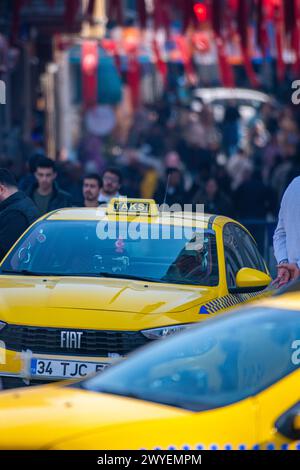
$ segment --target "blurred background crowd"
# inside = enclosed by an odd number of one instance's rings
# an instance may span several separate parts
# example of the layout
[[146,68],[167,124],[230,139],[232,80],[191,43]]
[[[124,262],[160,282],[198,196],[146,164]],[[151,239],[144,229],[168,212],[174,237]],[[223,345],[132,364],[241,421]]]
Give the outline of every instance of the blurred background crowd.
[[1,0],[0,5],[0,79],[6,83],[6,104],[0,107],[0,166],[9,168],[16,177],[20,188],[26,192],[33,182],[38,159],[45,155],[56,162],[58,187],[70,194],[73,205],[83,205],[83,176],[94,172],[101,177],[106,168],[116,167],[122,174],[121,194],[130,197],[156,198],[157,203],[204,204],[206,212],[231,216],[243,222],[254,235],[264,256],[270,262],[272,237],[282,195],[290,181],[300,174],[300,108],[292,102],[292,84],[300,75],[300,6],[298,1],[268,0],[93,0]]

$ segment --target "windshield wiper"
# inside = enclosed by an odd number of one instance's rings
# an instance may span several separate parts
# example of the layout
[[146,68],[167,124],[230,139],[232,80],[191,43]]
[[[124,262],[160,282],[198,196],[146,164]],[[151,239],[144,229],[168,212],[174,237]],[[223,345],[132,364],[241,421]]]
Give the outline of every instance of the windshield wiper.
[[27,275],[36,276],[64,276],[64,274],[58,273],[54,273],[36,272],[32,271],[24,269],[23,269],[19,271],[15,270],[1,269],[0,272],[0,274],[4,273],[5,274]]
[[100,272],[98,275],[101,277],[109,278],[126,279],[131,280],[135,280],[147,282],[154,282],[158,283],[165,282],[159,279],[149,278],[145,277],[141,277],[133,275],[122,274],[118,274],[107,272]]

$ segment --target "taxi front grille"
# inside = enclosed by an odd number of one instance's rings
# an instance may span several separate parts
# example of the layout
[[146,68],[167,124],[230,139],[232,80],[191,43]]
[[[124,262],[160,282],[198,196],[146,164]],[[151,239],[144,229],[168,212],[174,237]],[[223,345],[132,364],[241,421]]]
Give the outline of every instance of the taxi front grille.
[[[127,331],[87,330],[77,330],[35,327],[14,325],[6,325],[4,329],[0,332],[0,340],[4,342],[7,349],[16,351],[29,350],[34,353],[85,356],[94,356],[109,357],[114,354],[126,355],[137,348],[149,342],[149,341],[141,332]],[[74,342],[70,340],[71,334],[75,337],[75,345],[77,336],[73,333],[81,333],[80,338],[80,347],[74,347]],[[62,342],[62,332],[64,332],[63,337]]]

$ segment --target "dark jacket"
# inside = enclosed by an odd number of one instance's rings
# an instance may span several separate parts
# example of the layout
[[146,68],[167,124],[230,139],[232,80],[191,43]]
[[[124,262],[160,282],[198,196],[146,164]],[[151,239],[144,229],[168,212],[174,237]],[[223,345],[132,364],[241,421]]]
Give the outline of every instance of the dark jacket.
[[0,258],[1,260],[16,241],[31,224],[39,217],[38,210],[30,199],[22,192],[18,191],[4,201],[0,203]]
[[[60,189],[56,183],[55,183],[53,187],[53,191],[52,196],[48,205],[47,212],[53,211],[54,210],[69,207],[73,206],[72,205],[72,199],[70,194]],[[34,193],[38,186],[37,182],[33,183],[26,192],[27,195],[33,200]]]

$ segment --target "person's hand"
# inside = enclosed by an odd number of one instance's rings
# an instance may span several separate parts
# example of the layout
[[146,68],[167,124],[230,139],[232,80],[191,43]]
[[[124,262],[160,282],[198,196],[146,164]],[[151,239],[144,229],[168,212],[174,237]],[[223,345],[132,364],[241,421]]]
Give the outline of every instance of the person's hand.
[[294,280],[298,278],[300,275],[300,270],[297,264],[293,263],[283,263],[278,266],[278,272],[280,268],[281,269],[288,270],[290,275],[290,280]]
[[277,276],[275,280],[273,281],[272,285],[278,288],[279,288],[288,283],[291,279],[291,274],[287,266],[289,266],[289,264],[281,264],[277,266]]

